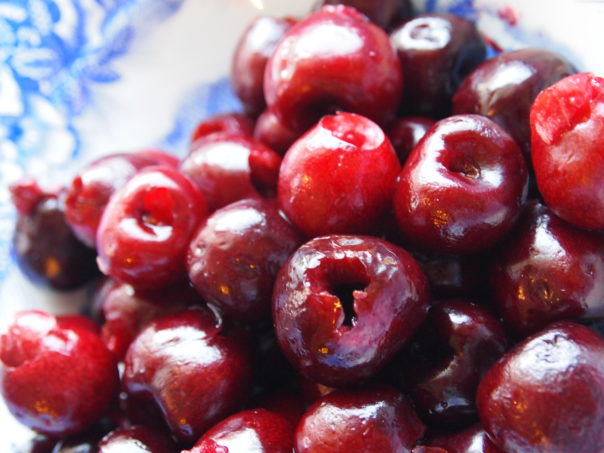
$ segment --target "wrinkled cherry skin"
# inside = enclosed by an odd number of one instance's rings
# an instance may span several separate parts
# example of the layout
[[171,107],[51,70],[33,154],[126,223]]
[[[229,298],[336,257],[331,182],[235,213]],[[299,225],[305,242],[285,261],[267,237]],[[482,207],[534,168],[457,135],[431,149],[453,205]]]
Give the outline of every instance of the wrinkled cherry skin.
[[297,22],[291,18],[276,18],[269,16],[259,16],[251,22],[240,38],[233,54],[230,75],[231,84],[234,91],[241,101],[246,112],[251,116],[255,117],[259,115],[266,106],[264,95],[264,74],[267,62],[279,41],[290,27]]
[[419,142],[430,128],[434,125],[436,121],[432,119],[424,117],[401,117],[396,120],[389,128],[386,132],[396,152],[401,164],[404,164],[412,150]]
[[181,172],[189,178],[204,196],[209,208],[210,212],[244,198],[274,195],[277,181],[277,177],[281,163],[281,157],[273,151],[250,137],[231,133],[216,133],[196,141],[193,145],[189,154],[183,161],[180,168]]
[[567,453],[604,451],[604,339],[588,328],[570,321],[560,321],[526,339],[502,357],[485,375],[479,386],[477,394],[477,405],[482,425],[496,444],[504,451],[530,453],[553,452]]
[[202,305],[202,300],[196,291],[187,284],[180,283],[169,287],[150,291],[136,289],[130,285],[108,278],[97,291],[95,297],[95,303],[101,306],[103,322],[101,330],[102,337],[109,350],[113,352],[118,359],[123,360],[128,347],[142,328],[155,319],[168,314],[179,312],[192,305]]
[[10,187],[13,202],[19,211],[12,240],[13,248],[18,266],[32,281],[59,290],[68,290],[77,288],[92,280],[98,273],[95,251],[86,246],[76,238],[66,221],[64,198],[61,193],[46,193],[36,184],[27,179],[18,182]]
[[560,219],[547,207],[537,202],[533,202],[525,207],[519,226],[505,241],[494,255],[490,278],[492,291],[496,304],[507,325],[519,334],[525,336],[544,327],[550,322],[572,318],[596,319],[604,315],[604,235],[580,229]]
[[324,115],[341,110],[363,115],[381,124],[393,118],[400,101],[403,83],[402,69],[385,32],[351,7],[341,5],[324,7],[308,16],[289,29],[275,49],[267,64],[264,82],[264,92],[268,106],[287,127],[297,131],[304,131],[314,124]]
[[270,318],[272,289],[277,273],[292,253],[303,241],[301,235],[282,217],[274,205],[262,199],[245,199],[231,204],[214,212],[202,223],[190,242],[187,257],[187,267],[189,279],[205,301],[215,306],[229,317],[249,322]]
[[313,239],[299,248],[280,271],[273,291],[273,317],[278,341],[286,356],[301,374],[314,381],[331,386],[355,384],[373,376],[396,354],[425,318],[428,301],[428,285],[422,270],[413,258],[401,248],[376,238],[359,236],[332,235]]
[[339,390],[316,401],[301,419],[296,430],[295,449],[296,453],[371,452],[396,453],[411,451],[412,445],[423,435],[425,427],[404,395],[391,387],[381,386],[350,390]]
[[264,409],[256,409],[240,412],[220,422],[209,430],[198,440],[193,448],[184,451],[181,453],[223,453],[227,452],[282,453],[291,453],[293,449],[294,427],[289,421],[278,415]]
[[451,98],[464,78],[486,58],[486,45],[472,21],[450,14],[422,14],[402,24],[391,32],[390,38],[405,73],[405,88],[401,107],[406,112],[416,115],[427,116],[439,119],[449,115],[451,111]]
[[219,318],[209,309],[200,307],[165,316],[154,321],[143,330],[128,349],[122,383],[126,392],[136,398],[153,402],[160,408],[171,431],[180,441],[190,444],[196,441],[206,429],[243,406],[250,391],[253,373],[250,352],[241,338],[228,332]]
[[510,136],[499,126],[486,118],[476,115],[457,115],[440,121],[430,130],[410,155],[399,176],[394,202],[395,212],[399,228],[407,239],[428,250],[444,253],[472,253],[488,249],[505,236],[514,225],[519,215],[520,209],[527,196],[528,174],[525,160],[519,148]]
[[119,382],[116,361],[103,343],[94,324],[82,316],[55,316],[39,311],[19,312],[0,338],[1,382],[2,394],[9,410],[20,422],[38,432],[55,437],[63,437],[84,431],[102,416],[117,395]]
[[575,72],[572,64],[563,57],[548,50],[536,48],[527,48],[502,53],[482,63],[464,80],[453,97],[453,112],[457,114],[470,113],[483,115],[494,121],[508,131],[525,153],[526,158],[530,157],[530,129],[529,116],[532,103],[541,91],[561,79]]
[[333,233],[363,234],[375,230],[377,221],[389,210],[394,190],[396,178],[400,170],[400,164],[391,143],[377,124],[359,115],[348,113],[339,113],[325,118],[293,144],[284,157],[278,180],[278,199],[280,208],[298,229],[310,237]]
[[209,135],[215,133],[223,132],[248,136],[252,136],[254,129],[254,121],[249,117],[243,114],[235,112],[231,112],[231,113],[219,114],[206,119],[199,123],[192,134],[191,142],[193,143],[201,138]]
[[176,169],[169,167],[153,166],[142,170],[126,183],[111,199],[104,212],[97,235],[98,263],[102,272],[116,279],[140,288],[160,288],[178,282],[185,274],[185,255],[191,235],[201,220],[207,216],[207,207],[204,198],[189,180]]
[[257,118],[253,134],[254,138],[279,154],[283,156],[289,148],[299,137],[299,133],[285,126],[273,112],[267,109]]
[[420,417],[430,425],[449,429],[455,427],[466,426],[476,420],[475,397],[476,390],[482,376],[488,369],[506,350],[507,340],[503,327],[497,318],[485,308],[463,300],[444,301],[432,306],[426,320],[412,342],[407,348],[407,355],[401,365],[406,379],[406,387]]
[[480,424],[476,424],[461,431],[452,433],[448,432],[428,434],[427,439],[421,442],[427,446],[436,447],[440,447],[444,448],[446,452],[464,453],[506,453],[496,446],[489,438],[487,434]]
[[161,151],[153,150],[146,150],[132,153],[116,153],[101,157],[87,165],[74,177],[68,189],[65,203],[67,220],[75,235],[83,242],[90,247],[95,247],[97,231],[102,215],[111,196],[142,168],[153,165],[166,165],[174,167],[178,166],[178,159]]
[[589,73],[582,73],[566,77],[539,94],[533,104],[530,115],[532,152],[532,160],[538,188],[548,206],[558,215],[567,221],[581,227],[589,229],[604,229],[604,133],[604,79]]
[[406,19],[411,16],[411,6],[409,0],[321,0],[317,2],[317,6],[332,5],[343,4],[354,8],[368,17],[374,23],[383,29],[387,29],[390,26]]
[[174,453],[177,449],[176,445],[168,435],[160,431],[142,425],[138,425],[127,428],[116,429],[105,436],[98,445],[97,453],[125,453],[130,452],[134,453],[138,452],[165,453]]

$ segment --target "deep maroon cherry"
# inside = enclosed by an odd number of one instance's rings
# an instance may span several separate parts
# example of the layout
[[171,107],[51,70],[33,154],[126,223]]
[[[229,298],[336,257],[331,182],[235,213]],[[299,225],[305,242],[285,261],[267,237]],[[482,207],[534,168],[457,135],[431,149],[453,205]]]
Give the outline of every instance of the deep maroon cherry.
[[302,131],[310,127],[326,114],[342,111],[354,112],[365,116],[381,124],[392,118],[399,104],[402,90],[402,69],[385,32],[351,7],[341,5],[333,6],[328,5],[311,14],[289,29],[275,49],[267,64],[264,82],[264,92],[268,106],[286,126],[296,131]]
[[256,122],[254,132],[254,138],[281,155],[284,155],[291,145],[299,138],[300,134],[284,125],[272,111],[267,109],[259,116]]
[[352,113],[340,113],[323,117],[319,123],[295,142],[285,155],[279,175],[278,186],[278,196],[279,206],[298,229],[310,237],[333,233],[367,233],[377,230],[376,225],[390,207],[397,175],[400,170],[400,164],[391,143],[379,126],[367,118]]
[[404,164],[412,150],[419,142],[428,130],[435,124],[435,120],[424,117],[401,117],[394,121],[386,132],[394,148],[401,163]]
[[153,165],[166,165],[174,167],[178,166],[178,159],[159,150],[145,150],[131,153],[115,153],[107,155],[93,161],[76,174],[68,189],[66,200],[66,214],[68,223],[78,238],[90,247],[95,247],[97,230],[104,210],[111,196],[142,168]]
[[244,199],[216,211],[205,220],[191,239],[187,257],[187,269],[190,280],[205,301],[217,307],[228,316],[245,321],[259,321],[270,316],[270,302],[274,281],[279,270],[292,253],[302,242],[301,235],[282,217],[277,209],[267,201],[259,199]]
[[588,73],[582,73],[566,77],[540,93],[533,104],[530,116],[532,136],[532,161],[539,190],[548,206],[558,215],[567,221],[581,227],[589,229],[604,229],[604,154],[602,150],[604,146],[604,78]]
[[199,307],[159,318],[144,328],[128,349],[122,383],[127,393],[137,398],[152,402],[160,408],[171,431],[181,441],[191,444],[197,440],[203,432],[217,422],[244,406],[250,390],[253,374],[250,353],[242,338],[226,328],[220,319],[209,309]]
[[268,60],[279,41],[290,27],[295,24],[295,20],[291,18],[276,18],[269,16],[259,16],[251,22],[240,38],[233,54],[230,75],[231,84],[234,91],[242,102],[245,109],[248,114],[255,117],[259,115],[266,106],[263,89],[265,68]]
[[485,308],[467,301],[453,300],[438,303],[431,308],[427,319],[407,349],[407,355],[401,364],[409,394],[420,417],[430,425],[448,429],[466,426],[476,420],[475,397],[476,389],[484,373],[504,352],[508,342],[502,326],[498,319]]
[[261,408],[281,416],[287,420],[295,427],[305,412],[307,407],[301,395],[292,391],[283,390],[265,394],[259,399],[257,404],[255,407]]
[[505,453],[492,442],[485,431],[479,423],[463,430],[455,432],[430,433],[422,443],[428,446],[435,447],[439,447],[443,448],[445,452],[466,453]]
[[494,121],[510,133],[528,158],[530,154],[530,133],[529,116],[532,103],[541,91],[561,79],[575,72],[572,64],[563,57],[549,50],[534,48],[526,48],[502,53],[486,61],[476,68],[462,83],[453,97],[453,110],[454,114],[471,113],[483,115]]
[[449,14],[434,13],[419,15],[402,24],[392,31],[390,37],[392,44],[396,50],[405,74],[405,86],[402,104],[403,111],[413,114],[433,117],[438,119],[449,115],[451,111],[451,98],[464,78],[486,58],[486,46],[474,23],[467,19]]
[[204,195],[210,212],[244,198],[264,196],[274,196],[276,190],[277,178],[281,161],[281,157],[273,151],[250,137],[238,134],[224,133],[216,133],[199,140],[194,143],[190,153],[183,161],[180,168],[183,174],[190,178],[196,186]]
[[560,452],[604,452],[604,339],[588,328],[568,321],[560,321],[528,338],[506,354],[486,373],[478,388],[477,404],[481,422],[492,439],[502,450],[527,453]]
[[289,421],[278,415],[264,409],[255,409],[238,413],[222,421],[206,432],[192,448],[181,453],[235,453],[239,452],[270,453],[289,453],[293,452],[294,427]]
[[39,311],[19,312],[0,338],[1,382],[2,394],[9,410],[20,422],[38,432],[57,437],[70,435],[81,432],[96,422],[106,411],[117,394],[119,381],[116,361],[103,343],[94,324],[82,316],[55,316]]
[[253,134],[254,128],[254,121],[249,117],[243,114],[235,112],[231,112],[232,113],[219,114],[206,119],[200,122],[196,127],[191,138],[191,142],[193,143],[199,139],[214,133],[224,132],[229,133],[250,136]]
[[142,170],[131,179],[112,197],[103,214],[97,236],[98,254],[98,263],[103,273],[116,279],[140,288],[160,288],[177,282],[185,276],[185,256],[190,237],[199,223],[207,214],[207,207],[204,198],[189,180],[176,169],[164,166],[153,166]]
[[388,29],[389,26],[399,23],[404,20],[409,18],[411,14],[411,6],[409,0],[321,0],[316,3],[317,7],[325,5],[332,5],[343,4],[354,8],[368,17],[374,23],[384,29]]
[[13,248],[19,268],[33,281],[60,290],[74,289],[88,282],[98,274],[95,251],[86,246],[76,238],[66,221],[63,197],[60,192],[47,193],[28,178],[13,184],[10,189],[13,201],[18,210],[18,216],[13,236]]
[[295,439],[295,452],[300,453],[369,452],[396,453],[410,451],[412,446],[422,435],[425,428],[405,396],[394,388],[383,386],[333,392],[317,401],[311,406],[298,424]]
[[394,203],[398,225],[403,235],[418,246],[437,252],[460,253],[470,253],[488,249],[503,238],[514,225],[519,215],[521,205],[526,200],[528,178],[525,160],[519,148],[507,132],[495,123],[479,115],[457,115],[438,122],[414,149],[405,164],[398,180]]
[[572,318],[596,319],[604,316],[604,235],[580,229],[560,219],[547,206],[534,202],[526,206],[518,228],[505,241],[494,256],[491,274],[491,287],[498,309],[509,327],[519,334],[528,335],[554,321]]
[[105,436],[98,445],[97,453],[142,453],[146,452],[155,453],[174,453],[177,449],[175,444],[167,434],[145,426],[138,425],[127,428],[116,429]]
[[280,271],[273,291],[273,316],[278,341],[286,356],[303,375],[320,383],[335,386],[357,383],[374,375],[395,355],[424,319],[427,308],[428,288],[426,278],[415,260],[401,248],[376,238],[357,236],[333,235],[314,239],[299,248]]

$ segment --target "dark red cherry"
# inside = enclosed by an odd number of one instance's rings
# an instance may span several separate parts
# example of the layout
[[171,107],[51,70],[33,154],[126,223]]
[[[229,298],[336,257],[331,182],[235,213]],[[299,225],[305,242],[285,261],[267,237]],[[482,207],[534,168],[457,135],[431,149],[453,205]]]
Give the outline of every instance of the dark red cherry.
[[414,444],[422,435],[426,429],[403,394],[391,387],[381,386],[334,392],[315,402],[302,418],[297,427],[295,439],[295,452],[301,453],[366,452],[377,452],[390,453],[409,452]]
[[146,452],[155,453],[173,453],[177,450],[176,446],[170,437],[163,432],[141,425],[126,428],[116,429],[105,436],[98,445],[97,453],[142,453]]
[[254,138],[279,154],[284,155],[291,145],[299,138],[300,134],[284,125],[272,111],[267,109],[259,116],[256,122],[254,132]]
[[409,0],[321,0],[317,2],[317,8],[326,5],[336,5],[340,4],[349,6],[354,8],[365,15],[374,23],[384,29],[386,29],[390,26],[408,18],[411,14],[411,6]]
[[394,121],[386,132],[396,152],[401,164],[404,164],[412,150],[419,142],[430,128],[435,124],[435,120],[424,117],[401,117]]
[[528,338],[506,354],[487,372],[479,386],[477,394],[477,405],[481,422],[491,439],[504,451],[531,453],[557,452],[561,453],[596,452],[604,451],[604,339],[588,328],[568,321],[563,321],[554,324]]
[[303,375],[322,384],[337,386],[357,383],[373,376],[395,355],[424,319],[427,308],[428,287],[425,277],[419,266],[409,254],[398,247],[377,238],[357,236],[333,235],[313,239],[299,248],[280,271],[273,291],[273,317],[278,341],[286,356]]
[[466,453],[505,453],[501,449],[496,446],[489,438],[487,434],[480,424],[476,424],[459,432],[452,432],[430,433],[422,443],[431,447],[439,447],[443,448],[445,452]]
[[254,121],[249,117],[243,114],[235,112],[231,112],[232,113],[219,114],[206,119],[200,122],[196,127],[191,138],[191,142],[193,143],[199,139],[214,133],[224,132],[229,133],[250,136],[253,134],[254,126]]

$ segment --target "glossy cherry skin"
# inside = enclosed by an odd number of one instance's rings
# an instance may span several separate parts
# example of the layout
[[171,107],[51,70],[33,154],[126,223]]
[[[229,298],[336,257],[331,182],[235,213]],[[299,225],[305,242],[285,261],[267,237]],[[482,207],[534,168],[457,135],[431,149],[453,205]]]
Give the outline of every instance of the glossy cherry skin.
[[299,138],[300,134],[284,125],[272,111],[267,109],[257,118],[253,134],[254,138],[279,154],[284,155],[291,145]]
[[455,114],[471,113],[483,115],[494,121],[508,131],[525,153],[526,158],[530,157],[530,129],[529,116],[532,103],[541,91],[561,79],[575,72],[572,64],[563,57],[551,51],[537,48],[527,48],[502,53],[484,62],[473,71],[461,84],[453,97],[453,110]]
[[255,409],[240,412],[225,419],[206,432],[196,443],[194,447],[181,453],[244,453],[252,451],[256,453],[291,453],[293,449],[294,427],[289,421],[278,415],[264,409]]
[[244,405],[250,391],[253,372],[249,350],[239,337],[230,333],[211,310],[200,307],[165,316],[154,321],[143,330],[128,349],[122,383],[126,392],[136,398],[154,402],[160,409],[173,434],[181,441],[192,445],[204,431],[218,421],[239,409]]
[[571,318],[595,319],[604,316],[604,235],[580,229],[560,219],[547,207],[534,201],[526,207],[518,227],[494,254],[490,278],[492,291],[499,310],[508,326],[520,335],[528,335],[544,327],[551,322]]
[[399,105],[403,80],[401,67],[384,31],[352,8],[341,5],[324,7],[308,16],[289,29],[275,49],[267,64],[264,82],[264,91],[267,104],[287,127],[297,131],[306,130],[326,114],[342,111],[354,112],[365,116],[381,124],[392,118]]
[[430,128],[434,125],[436,121],[430,118],[424,117],[401,117],[394,121],[387,131],[387,134],[394,148],[401,163],[404,164],[412,150],[419,142]]
[[59,290],[68,290],[77,288],[92,280],[99,273],[96,263],[96,253],[76,238],[66,221],[64,198],[61,193],[46,193],[36,184],[28,180],[23,180],[10,187],[12,199],[19,212],[12,240],[16,261],[20,268],[31,281]]
[[451,98],[464,78],[486,58],[486,46],[474,23],[467,19],[449,14],[432,13],[420,15],[402,24],[391,32],[390,38],[405,73],[405,86],[402,104],[402,109],[410,114],[433,117],[439,119],[451,113]]
[[168,435],[160,431],[142,425],[138,425],[127,428],[116,429],[105,436],[98,445],[97,453],[123,453],[127,452],[138,453],[143,453],[147,452],[154,453],[174,453],[177,449],[176,445]]
[[241,101],[246,112],[253,117],[258,116],[266,107],[263,84],[266,65],[277,44],[289,28],[297,22],[291,18],[277,18],[269,16],[259,16],[251,22],[240,38],[233,54],[230,75],[231,84],[234,91]]
[[530,113],[532,153],[532,160],[538,188],[548,206],[558,215],[567,221],[581,227],[589,229],[604,229],[604,155],[601,151],[604,145],[604,79],[589,73],[582,73],[566,77],[540,93],[535,100]]
[[352,113],[339,113],[332,116],[327,116],[292,145],[284,157],[278,180],[278,199],[280,208],[298,229],[310,237],[333,233],[367,233],[376,229],[376,223],[389,210],[397,176],[400,170],[400,163],[390,142],[379,126],[366,118]]
[[118,359],[123,360],[129,345],[140,331],[153,320],[167,314],[177,313],[194,304],[201,305],[202,300],[195,290],[185,283],[181,283],[157,290],[147,291],[136,289],[130,285],[108,278],[97,291],[95,298],[95,303],[101,306],[103,322],[101,332],[103,339],[109,350],[113,352]]
[[389,453],[410,452],[412,446],[422,435],[425,428],[404,395],[392,387],[382,386],[364,388],[353,390],[339,390],[316,401],[307,411],[297,426],[295,440],[295,452],[300,453],[367,452],[378,452]]
[[411,15],[411,8],[409,0],[320,0],[317,4],[318,6],[343,4],[354,8],[368,17],[374,23],[383,29],[387,29],[390,26],[406,19]]
[[486,250],[504,237],[514,225],[527,195],[528,176],[525,160],[519,148],[510,136],[500,126],[484,117],[473,115],[457,115],[440,121],[430,130],[410,155],[399,177],[394,202],[394,206],[398,225],[404,236],[425,249],[443,253],[470,253]]
[[281,161],[281,157],[273,151],[250,137],[238,134],[220,133],[205,137],[195,142],[189,154],[183,161],[180,168],[181,172],[189,178],[204,196],[210,212],[244,198],[274,195]]
[[487,372],[479,386],[477,394],[477,405],[481,422],[491,438],[502,450],[527,453],[548,452],[598,452],[604,450],[604,339],[588,328],[568,321],[560,321],[529,337],[506,354]]
[[142,170],[126,183],[111,199],[104,212],[97,235],[98,263],[102,272],[116,279],[140,288],[159,288],[173,284],[182,279],[185,274],[185,257],[190,237],[201,220],[207,216],[207,206],[203,197],[191,182],[175,168],[154,166]]
[[190,280],[204,300],[221,310],[226,316],[249,322],[270,318],[272,289],[277,273],[292,253],[303,241],[301,236],[280,214],[276,207],[267,201],[259,199],[244,199],[226,206],[216,211],[205,220],[191,239],[187,256],[187,269]]
[[25,311],[17,314],[0,338],[1,382],[2,394],[9,410],[20,422],[38,432],[57,437],[71,435],[83,431],[97,421],[104,413],[117,395],[119,381],[116,361],[103,343],[94,324],[82,316],[55,316],[39,311]]
[[454,433],[448,432],[444,432],[437,434],[433,433],[428,435],[426,439],[422,443],[428,446],[435,447],[442,447],[446,452],[465,453],[505,453],[492,442],[485,431],[480,424],[475,424],[463,430]]
[[223,132],[248,136],[253,135],[254,125],[254,121],[246,115],[236,112],[229,112],[231,113],[220,114],[213,116],[202,121],[196,126],[191,138],[191,142],[193,143],[201,138],[209,135],[215,133]]
[[111,196],[142,168],[153,165],[167,165],[175,167],[178,165],[178,159],[161,151],[153,150],[145,150],[131,153],[115,153],[104,156],[90,163],[77,173],[69,186],[65,203],[67,220],[75,235],[83,242],[90,247],[95,247],[97,231],[102,215]]
[[507,340],[503,327],[497,318],[486,309],[473,303],[461,300],[453,300],[438,303],[432,306],[426,320],[412,342],[407,348],[407,354],[400,366],[404,372],[408,392],[420,417],[431,426],[439,426],[447,429],[466,426],[477,420],[474,397],[481,377],[495,361],[505,352]]
[[273,291],[273,317],[278,341],[285,355],[304,376],[325,385],[339,386],[357,383],[373,376],[396,354],[425,318],[427,308],[428,288],[426,278],[415,260],[404,250],[385,241],[372,237],[332,235],[313,239],[299,248],[280,271]]

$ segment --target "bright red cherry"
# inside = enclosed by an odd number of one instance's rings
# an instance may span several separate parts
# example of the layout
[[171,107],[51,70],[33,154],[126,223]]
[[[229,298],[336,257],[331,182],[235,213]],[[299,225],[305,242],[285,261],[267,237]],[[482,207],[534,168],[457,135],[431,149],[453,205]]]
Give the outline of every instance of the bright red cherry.
[[82,316],[55,316],[39,311],[25,311],[18,314],[0,338],[1,382],[2,394],[9,410],[20,422],[38,432],[57,437],[66,436],[81,432],[91,426],[103,415],[117,395],[119,385],[117,363],[102,341],[94,324]]
[[602,150],[604,146],[604,79],[589,73],[582,73],[566,77],[542,92],[533,103],[530,116],[531,127],[532,161],[539,190],[548,206],[558,215],[567,221],[581,227],[589,229],[604,229],[604,154]]
[[190,181],[175,168],[156,166],[142,170],[129,180],[123,188],[111,198],[102,217],[97,236],[99,268],[106,274],[116,279],[140,288],[160,288],[178,282],[185,274],[185,257],[190,238],[198,224],[207,214],[206,203],[202,196]]
[[357,236],[333,235],[313,239],[299,248],[280,271],[273,291],[273,316],[277,338],[286,356],[303,375],[322,384],[337,386],[357,383],[373,376],[391,360],[424,319],[427,309],[428,288],[426,279],[419,266],[409,254],[398,247],[377,238]]
[[98,445],[97,453],[142,453],[146,452],[155,453],[174,453],[176,450],[176,446],[172,440],[167,434],[145,426],[139,425],[127,428],[116,429],[105,436]]
[[281,155],[284,155],[291,145],[299,138],[300,134],[284,125],[272,111],[267,109],[259,116],[256,122],[254,132],[254,138]]
[[268,106],[287,127],[300,132],[310,127],[326,114],[342,111],[354,112],[365,116],[381,124],[391,119],[399,105],[403,78],[400,64],[385,32],[351,7],[341,5],[324,7],[308,16],[289,29],[277,46],[267,64],[264,82],[264,92]]
[[253,134],[254,126],[254,121],[249,117],[243,114],[235,112],[232,112],[213,116],[204,120],[197,125],[192,135],[191,142],[193,143],[201,138],[209,135],[215,133],[223,132],[242,135],[250,136]]
[[375,230],[380,219],[389,209],[400,164],[391,143],[378,125],[366,118],[352,113],[340,113],[323,117],[318,124],[295,142],[285,155],[279,175],[278,186],[278,199],[280,207],[295,226],[309,237],[332,233],[365,233]]
[[528,177],[526,163],[519,148],[507,132],[491,120],[477,115],[457,115],[438,122],[414,149],[405,164],[398,180],[394,203],[398,225],[403,235],[415,244],[431,251],[454,253],[471,253],[488,249],[503,238],[515,224],[527,194]]

